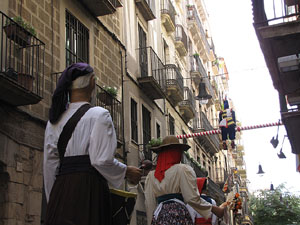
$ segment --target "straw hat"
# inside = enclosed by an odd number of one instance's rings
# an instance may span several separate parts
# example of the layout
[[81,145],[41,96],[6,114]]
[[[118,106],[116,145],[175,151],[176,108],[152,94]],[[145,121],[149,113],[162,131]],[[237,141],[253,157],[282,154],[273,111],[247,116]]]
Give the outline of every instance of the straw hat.
[[176,136],[172,135],[168,136],[167,136],[163,139],[162,144],[156,147],[152,147],[151,150],[156,153],[158,153],[164,150],[171,148],[176,148],[180,150],[185,151],[189,149],[190,147],[189,145],[185,144],[181,144]]

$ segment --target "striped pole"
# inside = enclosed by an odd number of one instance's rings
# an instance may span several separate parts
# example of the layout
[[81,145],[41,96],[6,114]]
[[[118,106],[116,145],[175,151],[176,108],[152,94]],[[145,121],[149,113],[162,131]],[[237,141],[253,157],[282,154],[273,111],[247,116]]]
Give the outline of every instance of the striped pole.
[[[221,133],[221,130],[209,130],[211,131],[206,131],[198,133],[187,134],[181,135],[177,135],[177,137],[178,139],[189,138],[203,136],[219,134]],[[246,130],[255,129],[269,127],[282,125],[284,124],[280,121],[281,122],[270,123],[258,125],[249,126],[239,127],[235,127],[236,131],[241,132],[239,131]]]

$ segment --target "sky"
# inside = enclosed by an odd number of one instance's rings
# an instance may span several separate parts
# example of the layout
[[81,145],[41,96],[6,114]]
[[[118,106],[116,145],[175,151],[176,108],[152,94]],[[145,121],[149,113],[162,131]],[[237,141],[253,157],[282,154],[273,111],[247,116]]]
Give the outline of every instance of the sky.
[[[274,89],[270,75],[265,63],[263,55],[253,27],[253,21],[251,0],[204,0],[209,17],[210,28],[217,56],[224,57],[229,74],[229,93],[228,97],[232,99],[235,109],[237,118],[242,124],[242,126],[264,124],[272,122],[277,122],[281,119],[278,96],[278,92]],[[300,173],[296,172],[296,162],[295,155],[291,153],[291,147],[288,138],[282,143],[286,131],[284,126],[280,126],[278,138],[279,144],[275,150],[270,142],[271,138],[277,134],[277,127],[272,127],[243,131],[242,136],[245,152],[244,158],[247,172],[247,178],[250,182],[248,185],[250,192],[260,189],[269,189],[272,182],[275,188],[283,182],[290,192],[300,195]],[[277,155],[281,147],[287,159],[279,159]],[[260,163],[265,174],[261,176],[257,174]]]

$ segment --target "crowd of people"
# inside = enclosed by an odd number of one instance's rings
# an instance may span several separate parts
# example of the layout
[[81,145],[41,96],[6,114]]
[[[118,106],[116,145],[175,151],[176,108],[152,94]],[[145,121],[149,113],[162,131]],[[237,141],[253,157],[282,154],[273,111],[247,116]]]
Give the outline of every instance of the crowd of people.
[[[53,96],[47,125],[45,133],[44,150],[44,181],[47,204],[45,225],[113,225],[109,185],[119,189],[125,179],[134,184],[138,184],[143,174],[142,169],[134,166],[129,166],[120,162],[114,157],[117,145],[115,129],[109,112],[104,107],[91,107],[95,89],[95,75],[92,67],[85,63],[75,63],[65,69],[60,78]],[[217,206],[215,201],[205,194],[207,179],[203,178],[198,180],[192,168],[188,165],[180,163],[183,152],[188,150],[190,146],[182,143],[174,136],[167,136],[163,140],[161,145],[152,149],[158,155],[155,169],[151,170],[147,176],[145,186],[146,211],[148,224],[156,225],[179,224],[191,225],[198,224],[215,224],[218,218],[223,217],[227,203]],[[142,166],[149,168],[149,162],[145,162]]]

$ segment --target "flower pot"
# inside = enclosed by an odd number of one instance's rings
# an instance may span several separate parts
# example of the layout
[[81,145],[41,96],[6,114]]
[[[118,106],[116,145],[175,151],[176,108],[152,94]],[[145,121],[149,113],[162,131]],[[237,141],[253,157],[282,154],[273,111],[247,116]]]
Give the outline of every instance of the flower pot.
[[33,85],[34,77],[32,75],[23,73],[18,73],[18,83],[25,88],[30,91],[34,90],[33,89]]
[[112,105],[113,103],[113,96],[112,96],[109,94],[105,92],[101,92],[97,94],[97,97],[99,100],[101,102],[105,105]]
[[7,38],[13,41],[23,47],[25,47],[31,43],[31,39],[32,35],[27,31],[23,28],[16,24],[10,24],[3,27],[3,28],[6,34]]

